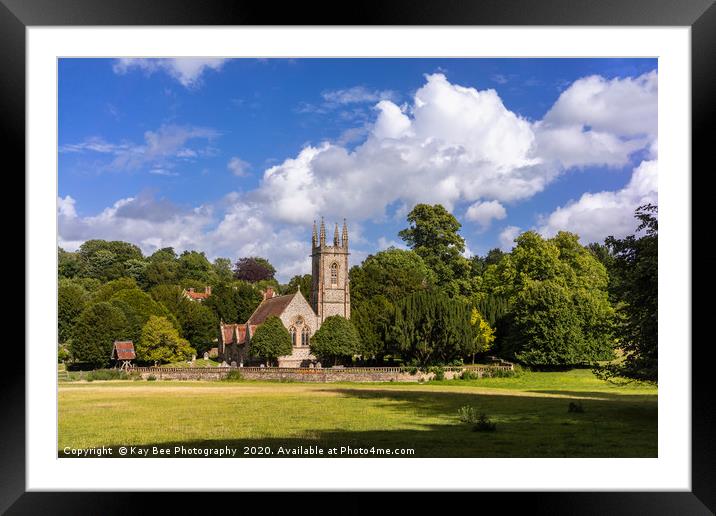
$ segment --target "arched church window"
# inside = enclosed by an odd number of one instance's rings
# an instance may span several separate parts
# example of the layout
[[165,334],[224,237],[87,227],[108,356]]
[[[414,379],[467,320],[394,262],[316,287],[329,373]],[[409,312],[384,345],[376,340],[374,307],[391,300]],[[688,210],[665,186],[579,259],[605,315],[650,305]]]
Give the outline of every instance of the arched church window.
[[301,340],[301,345],[305,347],[309,345],[309,329],[305,326],[302,331]]
[[335,288],[338,284],[338,264],[334,262],[331,266],[330,270],[331,278],[331,285]]
[[296,347],[296,331],[295,327],[291,327],[290,330],[291,340],[292,346]]

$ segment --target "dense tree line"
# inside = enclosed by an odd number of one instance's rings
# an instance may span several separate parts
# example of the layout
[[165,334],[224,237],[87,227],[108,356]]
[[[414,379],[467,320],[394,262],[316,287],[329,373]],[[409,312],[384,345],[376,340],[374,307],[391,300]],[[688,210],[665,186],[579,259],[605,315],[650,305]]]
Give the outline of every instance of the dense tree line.
[[[399,233],[410,249],[390,248],[371,255],[350,270],[352,319],[328,318],[311,340],[311,351],[328,362],[373,364],[398,363],[424,366],[472,361],[488,353],[536,367],[608,364],[597,366],[602,376],[653,380],[657,379],[657,223],[655,206],[641,206],[635,213],[640,223],[637,233],[623,239],[607,238],[603,244],[580,245],[577,235],[563,231],[548,239],[531,230],[520,234],[511,252],[492,249],[484,256],[465,257],[465,243],[458,220],[440,205],[417,204],[407,216],[408,227]],[[74,253],[59,249],[59,343],[67,348],[75,360],[97,366],[108,364],[112,340],[131,339],[138,343],[139,360],[162,361],[202,352],[215,345],[220,322],[245,322],[263,298],[261,291],[270,286],[280,294],[300,292],[310,300],[311,275],[296,275],[284,286],[275,281],[275,268],[262,257],[208,260],[202,252],[186,251],[178,255],[172,248],[162,248],[145,258],[139,248],[129,243],[89,240]],[[256,352],[270,363],[286,351],[286,337],[273,323],[262,332]],[[188,287],[200,291],[211,285],[213,293],[202,303],[189,301],[181,292]],[[156,351],[156,342],[163,342],[168,350]]]
[[[484,256],[463,257],[465,246],[457,219],[440,205],[418,204],[407,216],[409,227],[399,233],[411,250],[388,249],[370,256],[360,265],[351,268],[352,322],[359,332],[361,345],[359,356],[365,361],[398,360],[422,365],[466,361],[488,353],[536,367],[595,365],[603,376],[656,380],[657,277],[656,273],[657,227],[655,206],[639,207],[636,216],[642,222],[637,231],[645,234],[619,240],[609,236],[603,244],[580,245],[577,235],[565,231],[547,239],[533,231],[524,232],[515,239],[515,246],[509,253],[494,248]],[[623,363],[612,365],[619,355],[624,355]]]
[[[227,258],[217,258],[212,264],[202,252],[188,251],[178,254],[171,248],[161,248],[146,258],[136,245],[118,241],[88,240],[75,253],[58,249],[58,339],[62,354],[77,363],[92,367],[109,366],[112,342],[126,339],[134,341],[138,362],[159,363],[189,359],[195,353],[200,355],[218,343],[220,321],[228,323],[245,322],[261,301],[263,290],[270,285],[278,292],[295,291],[296,280],[282,287],[274,278],[275,270],[267,260],[257,257],[242,258],[234,262]],[[192,301],[183,294],[184,289],[192,288],[202,293],[208,285],[212,290],[210,296],[203,302]]]

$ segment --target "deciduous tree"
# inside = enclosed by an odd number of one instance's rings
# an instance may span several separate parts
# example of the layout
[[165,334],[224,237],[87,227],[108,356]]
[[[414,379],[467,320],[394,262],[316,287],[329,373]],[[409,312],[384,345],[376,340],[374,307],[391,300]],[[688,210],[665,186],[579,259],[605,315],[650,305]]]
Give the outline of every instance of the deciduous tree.
[[143,327],[139,341],[135,346],[138,361],[156,363],[166,363],[189,359],[195,351],[189,344],[187,340],[180,337],[179,333],[170,321],[164,317],[151,316]]
[[250,342],[250,351],[253,356],[258,357],[266,361],[270,364],[275,362],[279,357],[291,354],[292,348],[290,334],[278,317],[274,316],[270,316],[257,328]]
[[234,274],[235,278],[241,280],[249,282],[256,282],[264,280],[274,279],[275,269],[266,259],[259,257],[245,257],[238,260],[235,265]]
[[616,278],[614,285],[614,294],[619,303],[619,323],[617,327],[618,340],[617,345],[626,355],[623,363],[602,368],[601,373],[606,377],[616,376],[631,379],[657,382],[658,378],[658,229],[657,206],[649,204],[638,207],[634,215],[640,222],[636,233],[620,240],[611,236],[605,240],[614,258],[612,271]]
[[458,234],[461,226],[458,220],[441,205],[417,204],[407,216],[409,227],[399,232],[399,236],[424,260],[427,266],[435,272],[438,286],[451,296],[458,295],[469,296],[472,292],[472,283],[470,279],[470,263],[463,255],[465,248],[465,240]]
[[351,321],[341,316],[336,315],[326,318],[322,323],[320,328],[313,336],[310,341],[310,351],[322,361],[333,361],[334,365],[338,364],[340,360],[344,360],[349,359],[360,352],[360,338],[358,333]]
[[392,302],[418,291],[428,290],[436,284],[437,279],[435,273],[426,265],[424,261],[415,251],[403,250],[392,247],[388,249],[369,256],[361,264],[351,268],[350,273],[351,303],[353,308],[360,308],[366,300],[377,296],[381,296]]

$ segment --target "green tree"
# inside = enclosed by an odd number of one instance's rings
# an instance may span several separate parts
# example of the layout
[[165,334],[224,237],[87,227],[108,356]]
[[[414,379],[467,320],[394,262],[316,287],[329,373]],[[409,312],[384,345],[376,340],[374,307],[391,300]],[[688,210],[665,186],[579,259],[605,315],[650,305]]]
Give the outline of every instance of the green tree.
[[174,284],[178,281],[179,277],[178,271],[179,267],[177,256],[173,248],[167,247],[155,251],[149,258],[147,267],[145,271],[145,276],[148,287],[164,284]]
[[74,326],[73,335],[70,341],[70,353],[75,361],[86,364],[96,368],[109,365],[114,340],[123,340],[129,337],[130,331],[126,318],[121,310],[104,301],[86,307],[78,318]]
[[83,275],[85,269],[85,265],[81,257],[78,253],[68,252],[59,247],[58,248],[58,276],[61,278],[72,278]]
[[351,321],[360,335],[360,344],[358,354],[365,360],[375,359],[381,362],[388,352],[386,345],[387,333],[392,320],[395,307],[385,296],[377,295],[363,302],[356,308],[351,308]]
[[88,295],[87,291],[78,283],[72,280],[66,279],[60,279],[58,287],[58,335],[59,343],[65,343],[71,338],[75,322],[86,306]]
[[619,240],[611,236],[605,240],[614,258],[612,271],[615,277],[614,294],[619,303],[617,333],[618,337],[617,346],[625,355],[623,363],[602,367],[599,371],[604,377],[620,377],[630,379],[658,382],[658,231],[657,206],[650,204],[637,207],[635,216],[640,222],[636,232],[642,235],[631,235]]
[[208,308],[212,309],[218,319],[226,323],[246,322],[250,316],[260,303],[262,299],[262,294],[250,284],[243,282],[236,282],[233,284],[221,284],[212,289],[212,294],[204,303]]
[[474,349],[474,329],[471,323],[471,313],[469,305],[458,298],[450,298],[443,294],[419,292],[398,301],[395,306],[393,322],[390,331],[390,346],[408,363],[416,363],[422,366],[434,364],[446,364],[471,354]]
[[146,270],[148,266],[148,262],[143,259],[130,259],[125,262],[125,267],[126,275],[134,279],[137,284],[145,288],[148,284],[146,274]]
[[506,351],[510,357],[531,365],[570,365],[588,362],[591,357],[584,353],[585,340],[581,330],[581,322],[572,302],[572,297],[568,289],[560,282],[553,280],[534,281],[527,279],[524,287],[519,293],[515,301],[510,330],[506,340]]
[[362,264],[351,268],[350,273],[351,303],[353,308],[360,308],[366,300],[382,295],[387,300],[395,301],[415,292],[427,290],[434,286],[437,280],[435,273],[427,266],[422,258],[414,251],[397,249],[393,247],[367,257]]
[[129,260],[143,260],[143,256],[140,249],[136,245],[120,241],[88,240],[83,243],[78,250],[78,253],[85,265],[85,273],[89,276],[105,281],[116,279],[121,277],[127,275],[126,264]]
[[291,339],[288,331],[278,317],[274,316],[270,316],[257,328],[254,334],[251,338],[250,345],[251,354],[264,360],[270,364],[275,363],[280,356],[290,355],[292,351]]
[[233,273],[231,260],[228,258],[220,258],[215,259],[213,263],[213,269],[219,283],[228,283],[232,281],[234,276]]
[[122,290],[129,289],[138,289],[137,284],[133,278],[125,277],[110,281],[100,286],[97,290],[92,293],[91,298],[91,302],[101,302],[108,301],[116,294]]
[[131,328],[131,334],[132,340],[136,340],[140,338],[142,329],[151,316],[163,317],[169,320],[178,331],[181,331],[181,327],[175,316],[171,314],[165,306],[155,301],[151,296],[137,288],[128,288],[120,290],[110,298],[110,302],[119,308],[123,310]]
[[215,339],[218,337],[219,321],[214,312],[206,303],[194,302],[184,297],[182,288],[176,285],[157,285],[150,290],[150,294],[154,300],[166,307],[172,315],[176,317],[182,330],[182,334],[197,351],[200,355],[212,347]]
[[360,336],[350,320],[340,316],[337,315],[326,318],[322,323],[320,328],[313,336],[310,341],[310,351],[322,361],[328,361],[333,360],[335,366],[341,360],[349,359],[360,352]]
[[186,300],[180,306],[177,316],[183,332],[183,335],[197,351],[200,354],[210,349],[214,344],[214,340],[218,337],[219,323],[214,313],[209,307],[205,306],[201,303]]
[[169,363],[188,359],[196,352],[189,344],[187,340],[180,337],[179,333],[170,321],[163,317],[151,316],[143,327],[141,333],[141,337],[137,345],[135,345],[137,360],[144,362],[157,363]]
[[173,314],[177,317],[184,303],[191,302],[183,294],[183,290],[179,285],[162,284],[152,287],[149,291],[150,296],[157,302],[163,305]]
[[469,260],[471,265],[471,274],[474,276],[481,276],[484,272],[487,266],[497,264],[503,258],[506,253],[498,248],[493,248],[483,257],[476,255],[472,256]]
[[502,337],[498,347],[500,354],[533,365],[554,365],[587,364],[611,358],[612,327],[614,314],[606,292],[608,280],[606,269],[586,248],[579,244],[577,235],[561,231],[553,239],[545,239],[533,231],[528,231],[515,238],[516,245],[511,253],[506,255],[496,264],[487,266],[482,278],[481,295],[491,295],[502,304],[509,307],[509,313],[496,323]]
[[472,354],[472,363],[474,363],[475,353],[484,353],[490,350],[495,339],[495,331],[490,325],[477,308],[473,307],[471,311],[471,317],[470,321],[474,331],[474,338]]
[[407,216],[409,227],[399,232],[399,236],[422,258],[427,266],[434,271],[437,277],[437,285],[451,296],[458,295],[469,296],[472,292],[472,282],[470,278],[470,262],[462,255],[465,250],[465,241],[458,233],[461,227],[459,221],[441,205],[417,204]]
[[177,272],[180,280],[193,280],[199,282],[203,285],[216,282],[217,277],[211,264],[208,260],[203,252],[191,251],[184,251],[179,257],[177,262],[178,264]]
[[311,301],[312,277],[309,273],[304,275],[297,275],[292,277],[286,287],[281,291],[285,294],[289,294],[294,293],[298,290],[300,290],[305,299]]

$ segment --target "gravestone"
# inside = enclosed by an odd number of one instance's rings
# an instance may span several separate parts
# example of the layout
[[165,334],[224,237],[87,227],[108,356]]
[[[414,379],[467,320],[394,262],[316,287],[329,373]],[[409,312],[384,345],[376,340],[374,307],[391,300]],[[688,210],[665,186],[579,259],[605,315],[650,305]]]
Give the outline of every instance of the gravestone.
[[208,360],[209,358],[209,353],[205,351],[203,355],[204,360]]
[[231,367],[234,368],[238,367],[237,366],[237,362],[236,361],[232,361],[231,363]]

